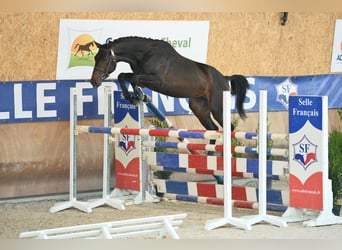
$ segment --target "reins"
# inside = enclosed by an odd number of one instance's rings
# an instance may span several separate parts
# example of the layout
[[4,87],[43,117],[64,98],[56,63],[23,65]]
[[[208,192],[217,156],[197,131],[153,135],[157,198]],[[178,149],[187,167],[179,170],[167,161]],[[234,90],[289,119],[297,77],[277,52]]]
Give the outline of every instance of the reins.
[[[105,75],[101,78],[103,79],[107,78],[109,75],[108,71],[109,71],[110,62],[116,63],[115,62],[114,58],[115,56],[114,52],[111,48],[110,51],[111,53],[109,63],[107,63],[107,66],[105,70],[97,67],[94,67],[94,69],[103,73]],[[108,50],[106,49],[101,49],[104,50]]]

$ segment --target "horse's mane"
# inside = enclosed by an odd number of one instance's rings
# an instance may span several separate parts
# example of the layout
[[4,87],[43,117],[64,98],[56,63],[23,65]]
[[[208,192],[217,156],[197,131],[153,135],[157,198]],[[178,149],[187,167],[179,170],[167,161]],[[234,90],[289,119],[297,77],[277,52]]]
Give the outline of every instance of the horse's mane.
[[121,37],[114,40],[111,42],[114,43],[121,42],[127,40],[133,39],[137,40],[152,41],[162,41],[158,39],[146,38],[147,37],[132,36],[127,36],[125,37]]

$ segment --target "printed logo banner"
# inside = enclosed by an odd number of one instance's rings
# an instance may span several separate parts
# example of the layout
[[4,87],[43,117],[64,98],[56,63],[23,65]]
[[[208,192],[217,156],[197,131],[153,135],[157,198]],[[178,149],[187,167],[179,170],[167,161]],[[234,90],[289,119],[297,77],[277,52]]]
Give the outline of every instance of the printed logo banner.
[[[140,154],[141,150],[140,145],[139,136],[118,134],[115,149],[116,154],[115,159],[116,184],[116,188],[140,191],[141,190],[140,183],[140,164],[141,166],[140,158],[141,160]],[[132,128],[140,128],[140,116],[138,107],[131,104],[125,99],[124,99],[121,92],[114,91],[114,116],[115,126],[123,128],[127,127]]]
[[[90,79],[94,63],[94,57],[98,51],[94,41],[104,44],[108,38],[114,40],[120,37],[131,36],[139,36],[143,37],[163,40],[170,43],[180,54],[186,57],[199,62],[205,63],[207,53],[209,29],[210,21],[154,21],[132,20],[92,20],[70,19],[61,19],[60,23],[58,51],[56,79]],[[126,63],[121,62],[117,64],[117,68],[109,77],[109,79],[116,79],[118,74],[122,72],[131,72],[130,66]]]
[[335,27],[334,39],[332,52],[331,67],[331,72],[342,72],[342,20],[336,20]]
[[[90,119],[103,117],[103,85],[98,88],[93,88],[88,79],[84,80],[29,81],[15,82],[0,82],[0,123],[65,120],[69,120],[69,88],[76,87],[81,96],[78,107],[78,114],[80,119]],[[284,111],[288,110],[289,100],[290,96],[305,95],[329,96],[329,108],[342,108],[342,90],[341,86],[342,78],[342,74],[329,74],[327,75],[297,76],[289,77],[285,76],[275,77],[270,76],[266,77],[247,77],[250,85],[244,105],[246,112],[258,112],[259,102],[259,90],[263,89],[267,89],[268,93],[268,111]],[[148,89],[144,88],[143,91],[152,98],[152,103],[166,115],[192,115],[187,98],[177,98],[166,96]],[[107,81],[102,84],[110,84],[114,90],[121,90],[117,81]],[[145,105],[144,110],[145,115],[149,116],[153,115]],[[237,111],[232,103],[232,113]]]
[[314,96],[291,96],[289,100],[289,171],[290,175],[289,179],[290,189],[290,207],[305,208],[319,210],[323,210],[323,155],[322,144],[323,140],[322,125],[322,97]]

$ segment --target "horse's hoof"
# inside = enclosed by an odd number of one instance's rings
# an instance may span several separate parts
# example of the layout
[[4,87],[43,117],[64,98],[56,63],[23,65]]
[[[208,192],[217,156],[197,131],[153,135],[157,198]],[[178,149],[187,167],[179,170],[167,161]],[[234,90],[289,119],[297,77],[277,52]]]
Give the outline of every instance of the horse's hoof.
[[145,96],[142,90],[140,90],[142,89],[137,87],[135,90],[135,98],[138,100],[142,101],[144,100],[144,96]]
[[130,97],[129,102],[134,105],[137,106],[143,101],[138,98],[134,97]]
[[123,96],[125,99],[130,101],[132,97],[129,93],[126,94],[124,93],[123,92]]

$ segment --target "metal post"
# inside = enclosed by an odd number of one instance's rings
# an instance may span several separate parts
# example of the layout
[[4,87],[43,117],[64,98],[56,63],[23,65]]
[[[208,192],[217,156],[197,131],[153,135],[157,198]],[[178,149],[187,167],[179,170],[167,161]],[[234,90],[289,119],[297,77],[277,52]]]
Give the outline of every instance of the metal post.
[[232,178],[231,155],[231,101],[231,95],[230,91],[223,91],[223,128],[224,134],[223,138],[224,166],[224,216],[225,217],[206,221],[205,230],[211,230],[225,225],[230,224],[243,229],[250,230],[251,226],[244,220],[240,218],[236,218],[232,217]]
[[69,201],[56,203],[53,207],[51,207],[49,211],[52,213],[56,212],[73,207],[74,207],[80,210],[88,213],[92,211],[87,202],[77,201],[77,135],[76,131],[77,121],[77,92],[76,88],[70,88],[70,164],[69,169],[70,173],[69,180]]

